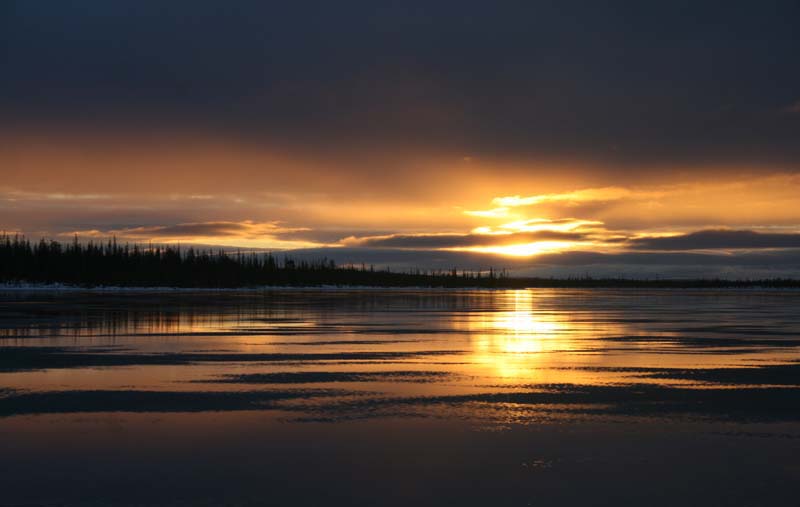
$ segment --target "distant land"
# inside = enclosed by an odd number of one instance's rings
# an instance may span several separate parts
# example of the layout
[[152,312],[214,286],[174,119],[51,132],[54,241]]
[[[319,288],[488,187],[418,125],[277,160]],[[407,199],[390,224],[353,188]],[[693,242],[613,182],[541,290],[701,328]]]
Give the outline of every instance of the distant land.
[[722,279],[718,278],[674,279],[596,278],[588,275],[568,278],[512,277],[504,270],[490,267],[484,270],[426,270],[416,269],[400,272],[363,265],[337,265],[330,259],[308,261],[276,256],[271,253],[235,253],[168,246],[119,245],[115,240],[101,243],[60,242],[43,240],[33,243],[21,236],[0,235],[0,282],[7,287],[45,286],[54,284],[81,287],[167,287],[192,288],[305,287],[323,286],[362,287],[496,288],[518,289],[523,288],[800,288],[800,280],[783,278],[763,279]]

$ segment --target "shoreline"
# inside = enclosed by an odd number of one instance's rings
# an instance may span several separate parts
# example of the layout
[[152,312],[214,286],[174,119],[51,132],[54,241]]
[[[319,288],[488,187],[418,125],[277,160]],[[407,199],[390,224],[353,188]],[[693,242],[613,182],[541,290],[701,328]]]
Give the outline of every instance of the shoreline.
[[514,287],[508,286],[487,287],[483,286],[462,287],[434,286],[388,286],[366,285],[277,285],[230,287],[188,287],[166,286],[80,286],[61,284],[0,284],[0,293],[7,292],[19,293],[23,292],[106,293],[259,293],[277,291],[328,291],[332,292],[361,291],[401,292],[406,291],[454,291],[484,291],[488,292],[499,291],[534,290],[622,290],[626,291],[643,290],[656,290],[660,291],[685,290],[697,291],[708,290],[745,291],[762,291],[789,292],[800,291],[800,283],[796,286],[770,286],[757,284],[736,286],[734,281],[730,286],[724,283],[699,286],[696,280],[685,285],[656,283],[650,284],[646,282],[615,285],[570,285],[566,282],[562,285],[535,285]]

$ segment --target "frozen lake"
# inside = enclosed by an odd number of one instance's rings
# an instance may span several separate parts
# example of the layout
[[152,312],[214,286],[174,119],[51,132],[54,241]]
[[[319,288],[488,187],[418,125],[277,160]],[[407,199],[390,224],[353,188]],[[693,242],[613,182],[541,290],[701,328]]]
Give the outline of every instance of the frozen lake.
[[650,505],[797,505],[796,486],[800,476],[800,291],[670,290],[293,290],[257,292],[92,292],[4,291],[0,300],[0,505]]

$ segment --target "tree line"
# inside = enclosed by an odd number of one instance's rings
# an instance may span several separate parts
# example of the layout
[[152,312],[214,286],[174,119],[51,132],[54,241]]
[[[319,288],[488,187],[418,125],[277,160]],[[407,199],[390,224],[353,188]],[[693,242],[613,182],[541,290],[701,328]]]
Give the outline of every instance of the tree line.
[[2,233],[0,237],[0,284],[61,284],[81,286],[224,288],[268,286],[310,286],[453,287],[523,288],[532,287],[642,287],[663,288],[766,287],[785,288],[800,287],[800,279],[745,280],[702,279],[688,280],[574,277],[568,278],[511,278],[505,270],[423,270],[417,269],[401,272],[358,265],[337,265],[330,259],[309,261],[277,256],[271,253],[251,252],[247,253],[157,245],[119,244],[114,238],[103,242],[80,242],[76,236],[69,244],[43,239],[34,243],[23,236]]
[[33,243],[22,235],[1,234],[0,239],[0,281],[7,284],[24,283],[64,284],[80,286],[208,287],[218,288],[272,285],[276,286],[349,285],[396,286],[462,286],[488,285],[507,278],[506,272],[490,269],[486,272],[472,271],[424,271],[394,272],[387,269],[378,270],[362,265],[337,266],[333,260],[325,259],[310,261],[260,252],[243,253],[165,245],[120,244],[114,238],[103,242],[80,242],[76,236],[70,244],[44,239]]

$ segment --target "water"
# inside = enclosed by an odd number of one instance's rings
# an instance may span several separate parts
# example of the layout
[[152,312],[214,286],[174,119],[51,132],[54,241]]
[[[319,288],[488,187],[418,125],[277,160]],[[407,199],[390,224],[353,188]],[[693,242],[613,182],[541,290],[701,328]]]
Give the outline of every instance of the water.
[[513,291],[393,290],[286,290],[265,292],[96,293],[84,292],[7,292],[0,295],[0,505],[640,505],[799,505],[795,487],[800,475],[800,291],[693,291],[535,290]]

